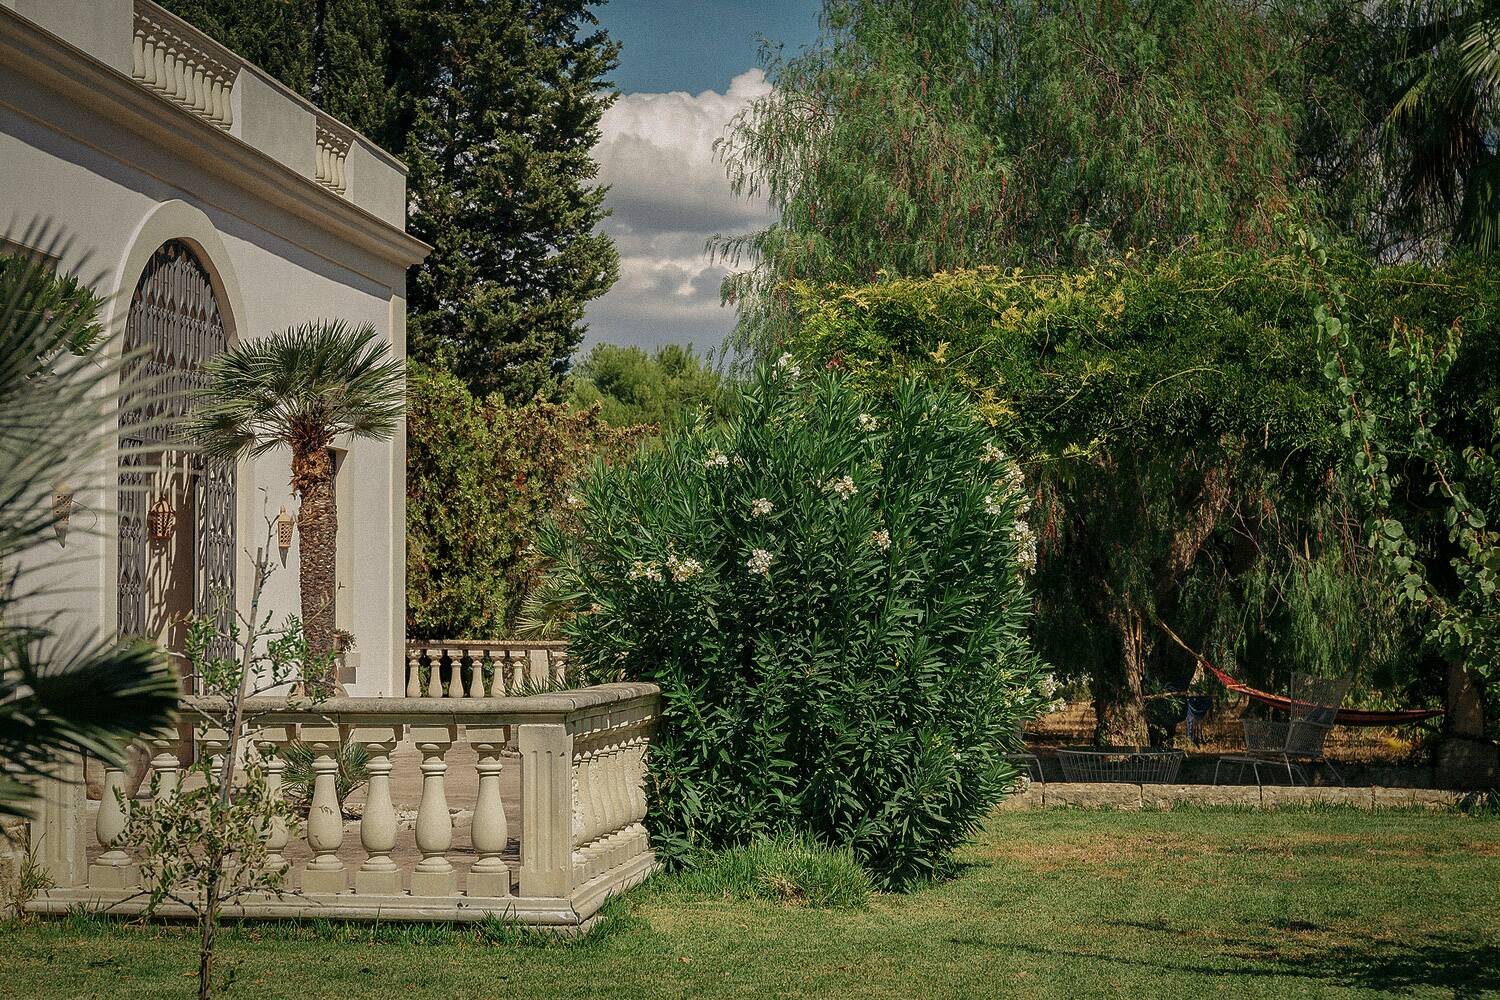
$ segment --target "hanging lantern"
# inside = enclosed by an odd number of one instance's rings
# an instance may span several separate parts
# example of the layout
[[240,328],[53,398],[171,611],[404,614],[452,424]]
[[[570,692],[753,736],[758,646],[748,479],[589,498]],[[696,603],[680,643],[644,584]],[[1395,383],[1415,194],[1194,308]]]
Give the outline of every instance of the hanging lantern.
[[292,543],[295,519],[283,505],[280,511],[277,522],[278,545],[283,565],[285,565],[287,555]]
[[51,513],[54,520],[54,528],[59,544],[65,547],[65,540],[74,504],[74,491],[69,485],[59,482],[54,485]]
[[155,542],[163,542],[171,538],[175,531],[177,520],[177,513],[166,494],[161,494],[148,511],[148,537]]

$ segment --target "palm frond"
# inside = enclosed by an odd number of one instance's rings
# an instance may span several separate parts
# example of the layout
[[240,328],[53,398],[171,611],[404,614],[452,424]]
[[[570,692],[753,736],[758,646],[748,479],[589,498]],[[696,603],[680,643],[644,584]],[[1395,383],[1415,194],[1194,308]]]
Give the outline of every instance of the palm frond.
[[370,438],[386,437],[394,432],[404,408],[404,367],[368,322],[355,328],[340,320],[309,323],[234,347],[204,367],[213,387],[197,395],[189,433],[191,439],[213,457],[224,458],[261,453],[290,442],[300,426],[319,426],[329,439],[342,435]]
[[6,574],[0,581],[0,761],[4,761],[8,777],[0,791],[0,813],[17,814],[33,791],[35,780],[58,755],[82,750],[107,758],[118,757],[123,741],[171,722],[176,700],[176,683],[160,652],[139,643],[64,644],[58,637],[58,618],[36,615],[36,598],[59,590],[57,544],[54,492],[114,491],[117,476],[102,459],[114,448],[122,403],[114,391],[125,362],[103,336],[97,320],[99,303],[82,281],[52,272],[52,262],[68,257],[69,245],[43,225],[22,233],[22,241],[39,252],[0,258],[0,565]]

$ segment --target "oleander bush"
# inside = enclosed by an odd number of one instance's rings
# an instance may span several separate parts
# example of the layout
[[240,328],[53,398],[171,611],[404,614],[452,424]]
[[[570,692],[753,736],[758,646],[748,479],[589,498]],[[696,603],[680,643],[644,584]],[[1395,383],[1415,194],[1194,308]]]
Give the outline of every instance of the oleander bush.
[[878,417],[838,371],[804,379],[786,359],[751,378],[734,418],[718,428],[690,424],[629,466],[595,466],[568,498],[570,528],[558,524],[543,533],[541,548],[556,564],[551,584],[576,610],[565,626],[573,654],[596,677],[652,681],[663,688],[664,708],[649,760],[649,822],[659,853],[675,860],[782,835],[802,835],[825,847],[848,848],[882,888],[898,887],[943,871],[950,853],[1017,779],[1003,754],[1019,747],[1019,726],[1048,698],[1041,664],[1027,643],[1025,574],[1034,562],[1034,539],[1024,519],[1030,491],[960,392],[926,381],[904,381]]

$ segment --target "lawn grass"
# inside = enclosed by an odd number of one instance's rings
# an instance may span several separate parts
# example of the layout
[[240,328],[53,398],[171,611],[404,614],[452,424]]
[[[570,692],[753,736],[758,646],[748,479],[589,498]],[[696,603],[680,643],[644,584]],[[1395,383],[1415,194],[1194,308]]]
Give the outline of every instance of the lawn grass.
[[[1450,813],[1184,810],[1159,813],[1040,811],[996,814],[962,855],[956,877],[903,896],[876,895],[867,908],[828,910],[709,895],[662,877],[612,904],[602,932],[574,944],[541,943],[505,929],[255,924],[228,930],[221,952],[235,979],[222,996],[266,998],[566,998],[873,997],[913,1000],[950,997],[1437,997],[1500,996],[1500,818]],[[169,998],[192,995],[195,946],[190,930],[72,919],[0,925],[0,996],[20,998]]]

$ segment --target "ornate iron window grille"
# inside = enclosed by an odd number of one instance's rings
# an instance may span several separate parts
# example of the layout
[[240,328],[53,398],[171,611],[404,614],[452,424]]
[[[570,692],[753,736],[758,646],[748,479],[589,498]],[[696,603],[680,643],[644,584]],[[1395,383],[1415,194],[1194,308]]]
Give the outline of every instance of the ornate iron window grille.
[[[119,631],[122,636],[144,635],[147,628],[147,515],[153,465],[160,453],[178,444],[193,392],[207,385],[201,366],[227,348],[227,337],[208,273],[188,245],[175,239],[160,246],[144,269],[133,295],[125,333],[126,362],[121,384],[119,523]],[[234,614],[235,564],[235,464],[210,461],[193,455],[190,472],[193,491],[193,608],[196,615],[212,614],[226,631]]]

